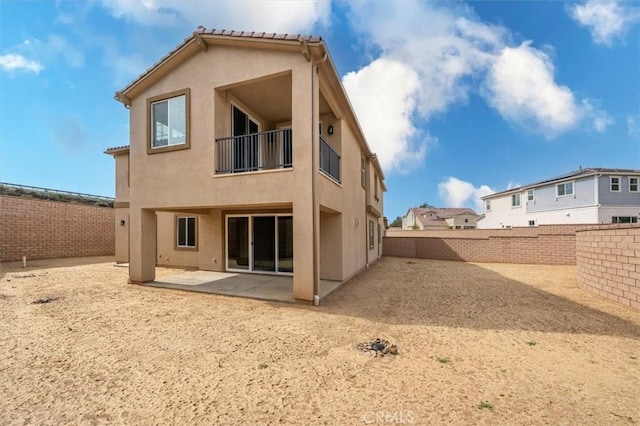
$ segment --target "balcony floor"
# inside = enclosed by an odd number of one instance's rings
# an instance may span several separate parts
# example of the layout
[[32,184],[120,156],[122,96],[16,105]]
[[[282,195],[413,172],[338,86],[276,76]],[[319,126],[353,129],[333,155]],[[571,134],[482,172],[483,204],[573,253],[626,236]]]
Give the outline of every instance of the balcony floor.
[[[163,288],[222,295],[280,302],[295,303],[297,299],[293,298],[293,277],[289,276],[204,271],[198,270],[162,277],[157,280],[142,284],[150,287]],[[321,301],[341,285],[339,281],[320,280],[319,292]]]

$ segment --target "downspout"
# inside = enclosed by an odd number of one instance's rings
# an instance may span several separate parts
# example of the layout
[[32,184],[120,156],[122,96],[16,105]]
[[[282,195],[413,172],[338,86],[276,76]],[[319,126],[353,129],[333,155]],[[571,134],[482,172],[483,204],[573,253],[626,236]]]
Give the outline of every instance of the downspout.
[[368,203],[369,191],[369,162],[370,156],[365,156],[365,193],[364,214],[365,224],[364,222],[365,236],[365,267],[368,268],[369,266],[369,224],[367,207]]
[[604,221],[600,219],[600,211],[601,205],[599,197],[599,182],[600,178],[602,175],[602,173],[595,175],[595,203],[597,210],[597,222],[600,223],[604,223]]
[[313,305],[318,306],[320,301],[319,294],[318,252],[317,249],[318,236],[316,230],[316,225],[318,220],[316,210],[316,177],[317,173],[316,166],[316,157],[317,155],[315,147],[314,133],[317,128],[315,119],[316,115],[314,98],[315,92],[315,77],[314,72],[317,72],[317,66],[321,63],[327,60],[328,56],[325,50],[322,57],[318,61],[314,62],[311,71],[311,98],[312,108],[311,133],[312,139],[311,143],[312,147],[312,218],[313,236],[312,240],[313,246],[312,252],[313,264]]

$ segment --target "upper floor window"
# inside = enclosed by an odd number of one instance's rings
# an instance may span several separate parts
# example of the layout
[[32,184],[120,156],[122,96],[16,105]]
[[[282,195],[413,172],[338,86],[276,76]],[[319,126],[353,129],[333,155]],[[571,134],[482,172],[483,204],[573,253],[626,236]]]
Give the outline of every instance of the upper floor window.
[[361,157],[361,185],[366,188],[366,159],[364,155],[364,153]]
[[485,200],[485,211],[491,211],[491,200]]
[[521,202],[520,193],[515,193],[517,194],[512,194],[511,199],[511,203],[512,207],[519,207],[521,206]]
[[632,192],[639,192],[639,178],[637,177],[629,177],[629,191]]
[[176,219],[176,248],[196,248],[196,217],[192,216],[177,216]]
[[556,194],[558,197],[561,196],[573,195],[574,191],[574,187],[573,182],[567,182],[556,185]]
[[612,223],[638,223],[638,217],[636,216],[612,216]]
[[535,198],[534,193],[534,189],[529,189],[527,192],[527,201],[529,202],[533,202]]
[[620,192],[621,188],[621,183],[620,185],[621,178],[619,177],[610,177],[610,191],[613,192]]
[[189,88],[164,95],[154,97],[147,99],[147,107],[149,130],[149,143],[147,151],[149,153],[189,148]]

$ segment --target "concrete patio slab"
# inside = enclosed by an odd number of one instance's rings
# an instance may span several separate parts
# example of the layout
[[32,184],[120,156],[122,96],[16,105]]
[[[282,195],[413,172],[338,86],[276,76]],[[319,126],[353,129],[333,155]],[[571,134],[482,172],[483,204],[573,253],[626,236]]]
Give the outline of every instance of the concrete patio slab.
[[[293,303],[297,302],[293,295],[293,278],[289,276],[269,275],[242,273],[233,273],[206,271],[198,270],[162,277],[154,281],[142,284],[150,287],[165,288],[196,292],[258,299],[263,300]],[[319,291],[321,300],[337,289],[342,283],[338,281],[321,280]]]

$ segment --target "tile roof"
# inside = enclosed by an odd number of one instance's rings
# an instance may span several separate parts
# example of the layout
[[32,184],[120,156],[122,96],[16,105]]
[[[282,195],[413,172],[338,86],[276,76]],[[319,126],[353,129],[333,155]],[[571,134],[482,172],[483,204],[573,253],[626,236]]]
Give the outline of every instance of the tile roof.
[[112,154],[114,153],[128,151],[130,147],[129,145],[123,145],[125,146],[112,147],[108,148],[103,152],[107,154]]
[[605,168],[580,168],[580,169],[555,177],[546,179],[529,184],[513,188],[498,192],[482,197],[482,200],[510,193],[513,193],[521,191],[525,189],[534,188],[542,185],[573,178],[586,176],[590,176],[598,174],[640,174],[640,169],[627,169]]
[[296,34],[278,33],[272,33],[248,31],[223,30],[213,29],[209,30],[200,25],[191,35],[187,37],[177,46],[136,78],[119,93],[124,93],[178,51],[195,39],[196,35],[211,35],[221,37],[251,39],[257,39],[283,41],[299,42],[303,41],[310,42],[321,42],[323,37],[317,36]]

